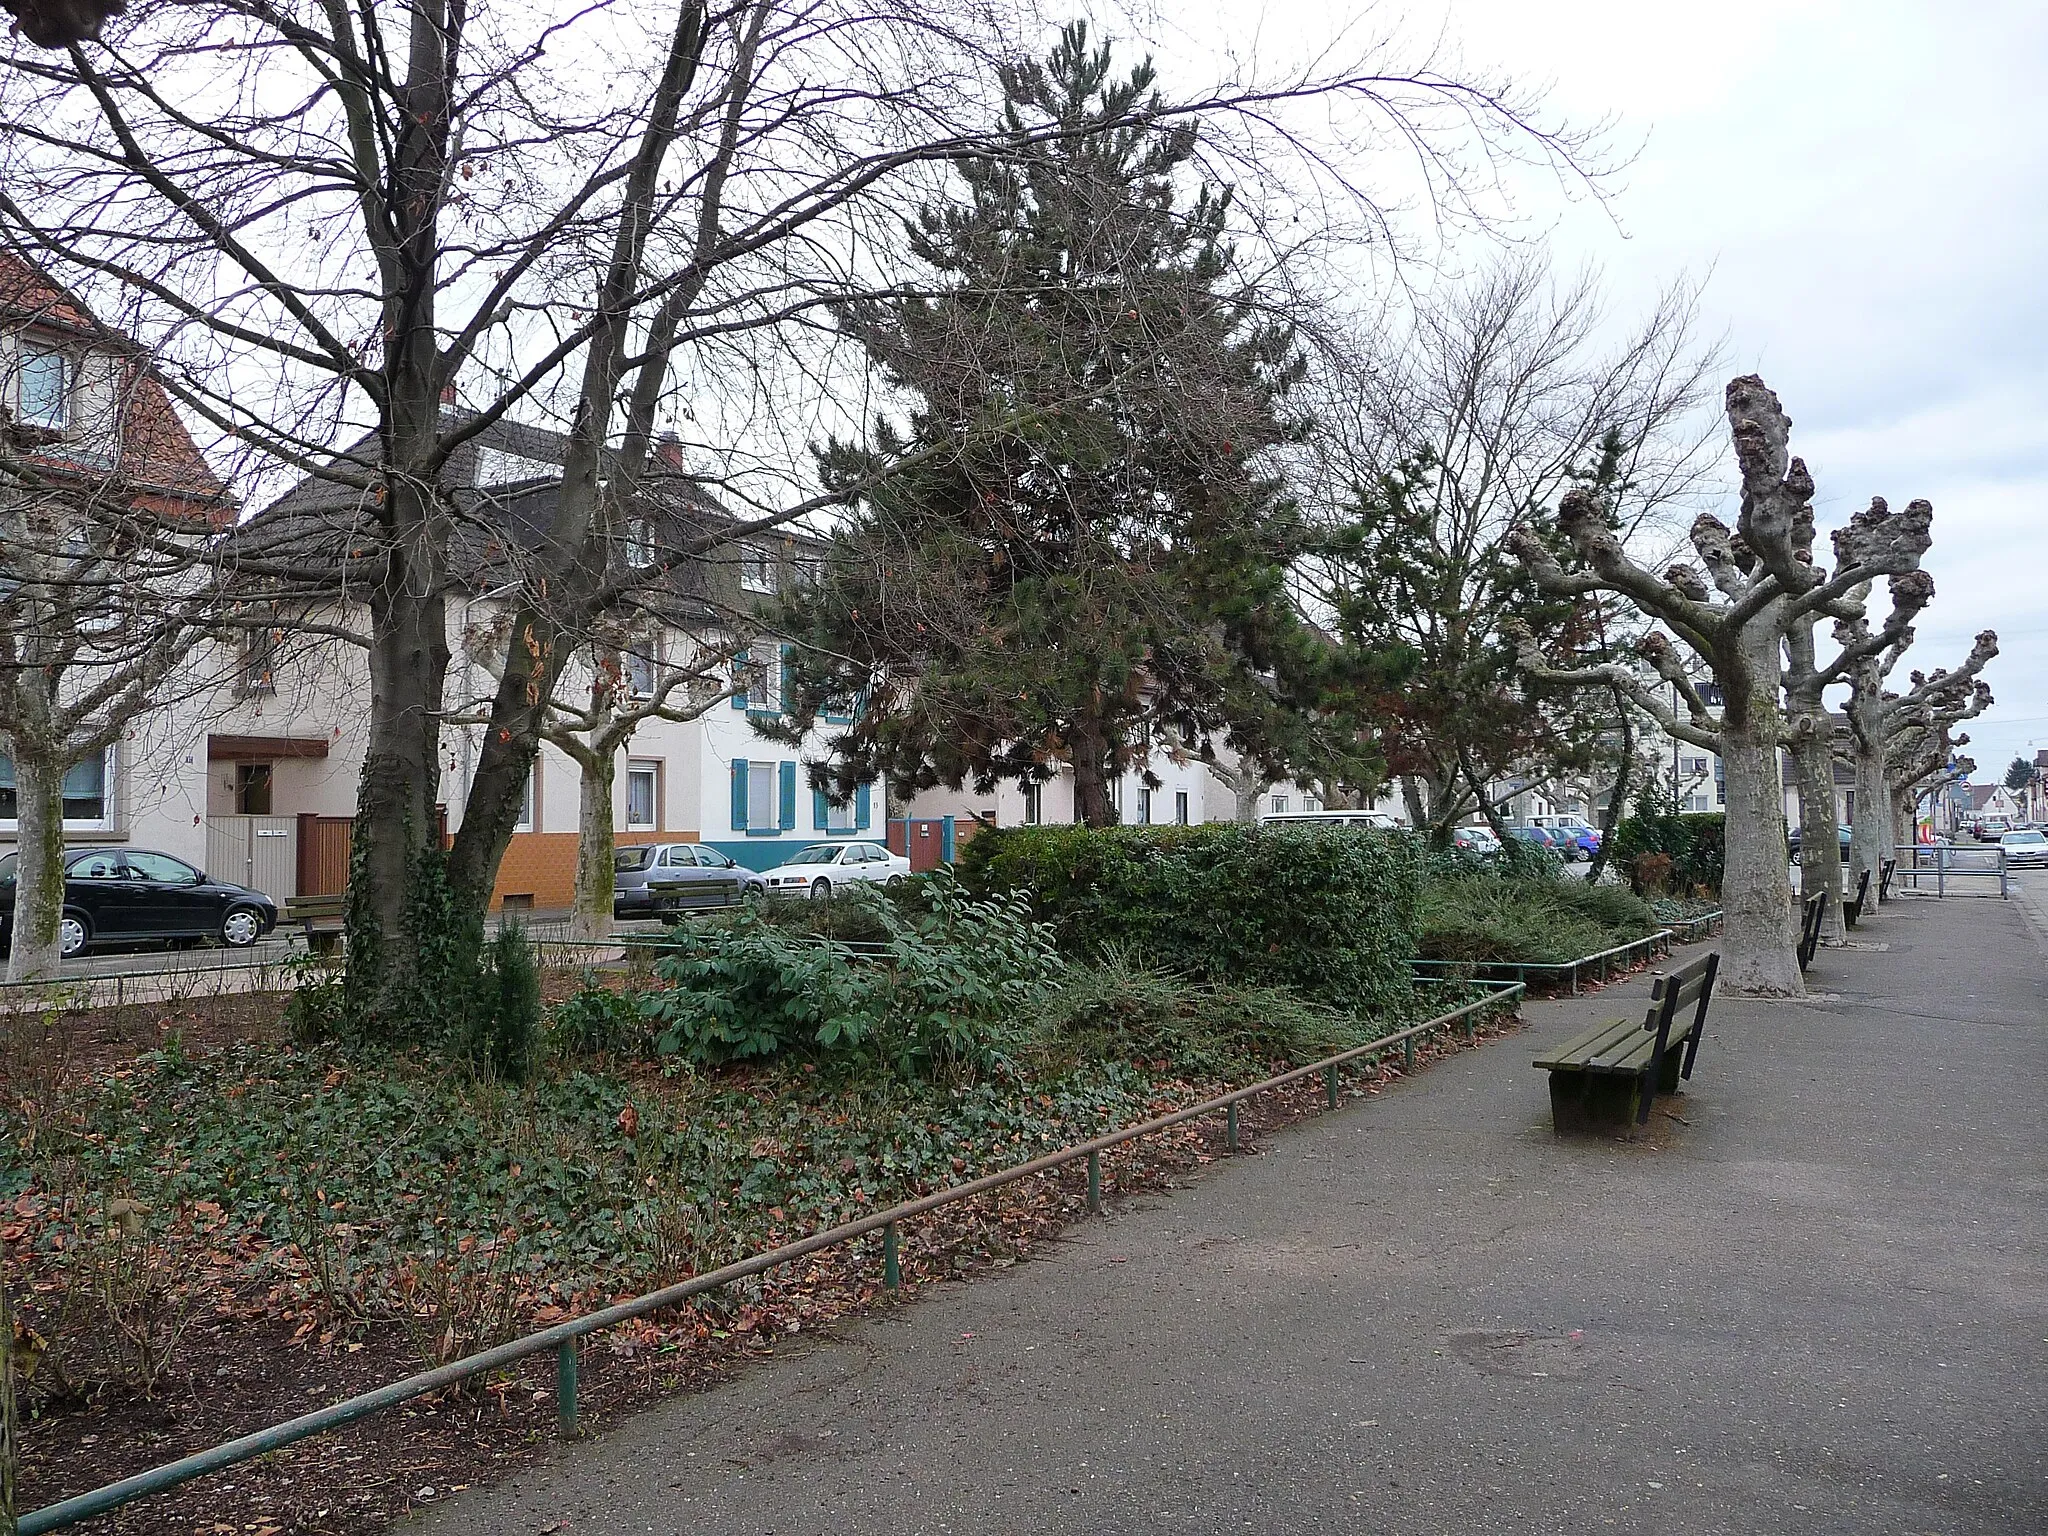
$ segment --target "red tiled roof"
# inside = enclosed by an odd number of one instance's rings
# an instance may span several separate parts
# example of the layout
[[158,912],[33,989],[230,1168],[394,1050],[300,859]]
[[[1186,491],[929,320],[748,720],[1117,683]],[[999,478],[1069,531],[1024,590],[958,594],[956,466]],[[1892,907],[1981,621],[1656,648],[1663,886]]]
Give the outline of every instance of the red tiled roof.
[[[137,502],[174,516],[204,511],[215,520],[233,515],[220,481],[200,453],[152,366],[124,336],[100,327],[84,304],[30,263],[0,249],[0,324],[11,328],[39,328],[97,340],[105,350],[120,352],[126,362],[119,474],[134,487]],[[39,468],[61,475],[84,472],[60,454],[32,454]]]

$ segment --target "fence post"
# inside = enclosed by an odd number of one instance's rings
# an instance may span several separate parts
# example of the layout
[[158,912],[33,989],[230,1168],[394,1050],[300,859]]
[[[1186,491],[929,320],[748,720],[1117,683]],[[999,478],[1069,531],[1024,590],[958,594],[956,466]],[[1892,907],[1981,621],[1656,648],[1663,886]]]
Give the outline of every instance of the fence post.
[[578,1364],[577,1341],[569,1338],[558,1346],[556,1367],[556,1394],[559,1438],[570,1441],[578,1435]]
[[1239,1125],[1238,1102],[1234,1100],[1227,1106],[1226,1119],[1226,1151],[1234,1156],[1239,1150]]
[[1414,1037],[1411,1033],[1403,1040],[1404,1066],[1404,1073],[1412,1074],[1414,1068],[1415,1052]]
[[883,1285],[889,1292],[896,1292],[900,1287],[900,1271],[897,1224],[893,1221],[886,1224],[884,1231],[884,1264]]
[[1325,1070],[1325,1088],[1326,1108],[1333,1110],[1338,1107],[1339,1093],[1338,1066],[1333,1062]]
[[2001,900],[2009,899],[2008,882],[2008,857],[2004,849],[1999,848],[1999,871],[2000,893]]
[[1945,882],[1947,870],[1947,860],[1945,856],[1949,850],[1937,846],[1935,850],[1937,867],[1937,893],[1938,899],[1945,897]]
[[1101,1195],[1102,1191],[1100,1151],[1091,1151],[1088,1156],[1087,1171],[1087,1208],[1090,1214],[1100,1215],[1102,1211]]

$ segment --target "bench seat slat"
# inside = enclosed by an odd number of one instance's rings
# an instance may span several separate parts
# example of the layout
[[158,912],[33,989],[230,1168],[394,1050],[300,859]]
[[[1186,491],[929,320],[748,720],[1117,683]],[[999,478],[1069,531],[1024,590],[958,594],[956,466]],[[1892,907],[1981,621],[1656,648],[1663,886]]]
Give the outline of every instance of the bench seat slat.
[[1552,1070],[1581,1068],[1640,1030],[1639,1022],[1625,1018],[1607,1021],[1596,1025],[1534,1063],[1538,1067]]

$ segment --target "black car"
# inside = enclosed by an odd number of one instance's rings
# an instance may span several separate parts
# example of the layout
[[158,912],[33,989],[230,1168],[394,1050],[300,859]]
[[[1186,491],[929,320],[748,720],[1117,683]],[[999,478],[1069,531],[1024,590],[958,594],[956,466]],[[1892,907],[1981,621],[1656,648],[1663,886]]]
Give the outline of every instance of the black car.
[[[67,851],[64,907],[59,930],[59,954],[69,959],[94,944],[151,940],[180,941],[215,939],[231,947],[248,946],[276,927],[278,908],[268,896],[247,886],[214,879],[173,856],[148,850],[117,848]],[[11,943],[18,853],[0,858],[0,948]]]
[[[1802,829],[1795,823],[1790,826],[1788,833],[1788,845],[1791,862],[1800,863]],[[1844,861],[1849,859],[1852,841],[1852,827],[1838,825],[1838,835],[1841,854]]]

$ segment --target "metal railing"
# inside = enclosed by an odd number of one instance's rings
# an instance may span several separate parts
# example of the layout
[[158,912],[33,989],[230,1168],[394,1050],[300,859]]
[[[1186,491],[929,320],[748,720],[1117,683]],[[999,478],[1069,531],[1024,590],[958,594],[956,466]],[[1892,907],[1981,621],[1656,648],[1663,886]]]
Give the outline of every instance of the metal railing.
[[1711,934],[1715,925],[1721,922],[1724,914],[1719,908],[1692,918],[1661,922],[1660,926],[1679,943],[1691,943]]
[[588,1336],[675,1306],[700,1295],[880,1231],[883,1235],[883,1285],[893,1293],[900,1285],[898,1226],[949,1205],[1082,1161],[1087,1163],[1087,1211],[1101,1212],[1102,1153],[1184,1123],[1222,1113],[1226,1116],[1226,1152],[1239,1151],[1239,1105],[1250,1099],[1321,1073],[1326,1107],[1338,1107],[1341,1068],[1356,1061],[1373,1062],[1398,1049],[1412,1071],[1417,1040],[1461,1024],[1468,1039],[1475,1038],[1479,1014],[1518,1002],[1526,988],[1518,980],[1426,1021],[1215,1098],[834,1227],[713,1271],[508,1342],[19,1516],[18,1536],[39,1536],[416,1399],[550,1352],[555,1353],[557,1426],[564,1439],[578,1433],[578,1341]]
[[1590,972],[1603,982],[1611,970],[1635,964],[1638,951],[1646,951],[1644,958],[1668,957],[1673,936],[1667,929],[1570,961],[1553,963],[1461,960],[1412,960],[1408,963],[1420,973],[1439,972],[1483,981],[1509,979],[1525,985],[1530,979],[1565,979],[1570,995],[1576,995],[1582,974]]
[[1932,893],[1938,897],[1957,895],[1991,896],[1990,884],[1995,881],[1998,899],[2010,899],[2009,860],[2005,849],[1999,845],[1960,846],[1915,843],[1899,845],[1891,889],[1926,895],[1931,881]]

